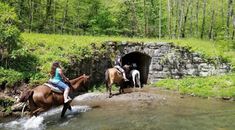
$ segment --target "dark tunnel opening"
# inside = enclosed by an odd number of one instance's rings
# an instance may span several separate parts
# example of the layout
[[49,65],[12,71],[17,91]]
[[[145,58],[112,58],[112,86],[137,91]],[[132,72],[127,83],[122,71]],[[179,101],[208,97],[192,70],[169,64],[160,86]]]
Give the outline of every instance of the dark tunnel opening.
[[140,78],[141,84],[147,84],[147,81],[149,72],[149,68],[151,61],[151,57],[149,55],[139,52],[132,52],[130,53],[129,53],[122,57],[122,63],[123,65],[128,64],[136,63],[137,65],[137,70],[141,71],[140,72]]

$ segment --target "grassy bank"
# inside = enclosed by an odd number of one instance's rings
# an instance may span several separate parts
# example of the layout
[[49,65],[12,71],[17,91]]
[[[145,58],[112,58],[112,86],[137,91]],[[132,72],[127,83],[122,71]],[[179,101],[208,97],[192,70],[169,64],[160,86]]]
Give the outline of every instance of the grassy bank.
[[190,47],[192,51],[195,51],[200,53],[204,55],[205,57],[214,58],[215,62],[219,62],[217,60],[218,57],[222,57],[225,61],[230,63],[232,68],[232,72],[229,74],[217,76],[201,77],[185,77],[182,79],[166,79],[159,81],[153,85],[157,87],[162,87],[173,90],[176,90],[183,94],[187,94],[204,97],[228,98],[235,98],[235,74],[234,70],[235,62],[235,43],[231,41],[207,41],[186,39],[176,40],[174,43],[188,47]]
[[[6,77],[20,77],[13,80],[9,80],[9,86],[12,86],[16,82],[29,76],[29,82],[33,84],[40,84],[48,79],[48,72],[49,72],[51,63],[56,60],[61,62],[65,68],[69,64],[70,60],[69,58],[75,55],[79,59],[91,56],[93,52],[92,51],[90,44],[95,43],[98,47],[102,43],[106,41],[121,41],[144,42],[173,42],[174,44],[188,48],[191,51],[195,51],[208,58],[214,59],[216,61],[218,57],[223,57],[223,59],[229,62],[235,67],[235,52],[234,50],[235,46],[233,42],[225,41],[214,41],[194,39],[170,39],[142,38],[130,38],[126,37],[104,36],[81,36],[46,34],[24,33],[21,35],[23,42],[23,48],[18,52],[22,53],[27,52],[27,54],[30,54],[30,57],[27,56],[17,60],[16,58],[16,63],[20,63],[14,67],[18,69],[5,70],[1,67],[3,73],[1,78],[0,76],[0,81],[6,80],[10,79]],[[218,76],[199,78],[201,77],[188,78],[177,80],[170,79],[162,80],[154,85],[178,90],[183,93],[193,94],[201,96],[233,96],[232,92],[234,85],[234,81],[230,78],[234,78],[234,74],[231,74],[223,76]],[[218,80],[222,83],[226,82],[229,78],[231,84],[219,84],[219,82],[213,83]],[[205,81],[210,82],[208,83],[203,84]],[[26,70],[29,68],[33,68],[34,69]],[[175,86],[176,82],[178,84],[177,87]],[[28,59],[27,62],[23,60]]]
[[172,90],[176,90],[183,94],[189,94],[195,96],[207,97],[224,98],[224,97],[229,98],[235,98],[235,73],[225,75],[221,76],[197,77],[186,77],[182,79],[177,80],[175,79],[167,79],[160,81],[153,85],[160,87],[163,87]]

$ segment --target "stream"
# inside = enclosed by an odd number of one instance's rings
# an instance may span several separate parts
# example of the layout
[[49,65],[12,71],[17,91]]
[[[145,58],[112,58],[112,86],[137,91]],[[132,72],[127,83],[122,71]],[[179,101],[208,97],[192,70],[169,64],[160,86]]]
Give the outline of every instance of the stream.
[[116,95],[109,99],[107,94],[99,93],[89,93],[76,97],[72,103],[72,111],[67,111],[65,118],[60,118],[60,114],[62,107],[58,107],[50,110],[37,117],[25,117],[8,121],[4,121],[0,123],[0,130],[53,130],[235,130],[235,102],[229,101],[224,101],[217,99],[205,99],[197,97],[187,96],[182,96],[176,92],[155,88],[147,88],[133,92],[128,92],[124,94]]

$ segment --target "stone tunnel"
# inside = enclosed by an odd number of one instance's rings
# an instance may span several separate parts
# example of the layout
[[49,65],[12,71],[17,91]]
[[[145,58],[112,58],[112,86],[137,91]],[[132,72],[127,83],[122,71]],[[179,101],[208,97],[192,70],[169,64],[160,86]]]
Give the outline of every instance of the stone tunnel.
[[139,52],[135,51],[137,52],[132,52],[124,55],[122,58],[123,65],[128,64],[136,63],[137,65],[137,70],[141,71],[140,72],[140,80],[142,84],[147,84],[148,76],[149,72],[149,68],[151,61],[151,57],[149,55]]

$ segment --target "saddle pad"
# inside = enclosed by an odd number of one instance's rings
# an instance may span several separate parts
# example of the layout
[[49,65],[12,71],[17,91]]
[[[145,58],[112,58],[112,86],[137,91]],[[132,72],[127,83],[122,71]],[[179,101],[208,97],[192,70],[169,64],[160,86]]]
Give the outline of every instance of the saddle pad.
[[49,89],[50,87],[52,91],[59,93],[63,93],[59,88],[55,87],[52,85],[48,83],[44,83],[44,85],[49,87]]

